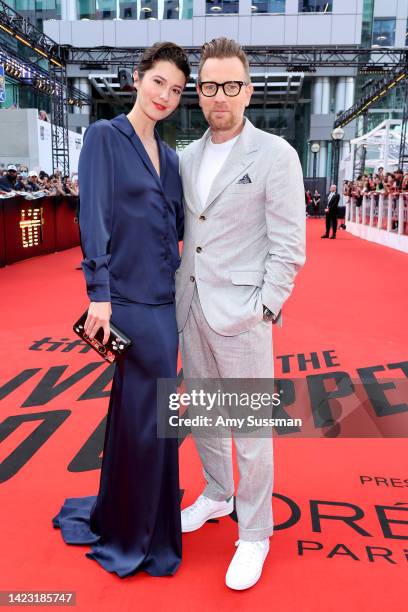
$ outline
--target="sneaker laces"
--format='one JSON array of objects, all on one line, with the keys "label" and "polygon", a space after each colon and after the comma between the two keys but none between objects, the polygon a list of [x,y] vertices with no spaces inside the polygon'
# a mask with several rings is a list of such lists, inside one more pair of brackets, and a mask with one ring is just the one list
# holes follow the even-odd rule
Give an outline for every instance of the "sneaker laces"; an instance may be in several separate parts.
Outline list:
[{"label": "sneaker laces", "polygon": [[258,557],[257,553],[264,549],[263,542],[259,541],[254,542],[237,540],[235,544],[238,548],[234,556],[234,560],[240,564],[249,566],[253,564],[255,557]]},{"label": "sneaker laces", "polygon": [[206,496],[200,495],[197,499],[192,505],[184,510],[184,512],[189,512],[187,513],[192,514],[196,512],[202,508],[203,506],[207,506],[208,504],[209,498],[204,497]]}]

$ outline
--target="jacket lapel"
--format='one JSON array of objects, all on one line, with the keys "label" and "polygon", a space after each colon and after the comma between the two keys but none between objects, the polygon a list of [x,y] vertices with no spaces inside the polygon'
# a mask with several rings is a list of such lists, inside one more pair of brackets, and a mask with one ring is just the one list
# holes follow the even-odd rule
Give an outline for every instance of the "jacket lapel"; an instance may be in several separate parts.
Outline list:
[{"label": "jacket lapel", "polygon": [[212,185],[210,191],[204,210],[207,210],[228,186],[244,173],[244,171],[254,162],[254,154],[258,149],[253,137],[254,127],[245,117],[245,124],[239,138],[233,147],[230,153],[220,171],[216,176]]},{"label": "jacket lapel", "polygon": [[[165,181],[167,172],[167,158],[166,145],[161,139],[156,129],[155,131],[155,135],[159,150],[160,175],[160,180],[162,185],[165,185]],[[153,169],[157,176],[157,174],[153,166]]]},{"label": "jacket lapel", "polygon": [[[147,169],[153,177],[161,190],[162,188],[162,183],[147,152],[129,120],[125,114],[121,114],[112,120],[111,123],[118,129],[127,136]],[[163,145],[160,140],[160,139],[155,129],[155,136],[158,143],[160,159],[160,163],[161,177],[164,178],[164,174],[166,170],[166,164],[165,160],[166,156]]]}]

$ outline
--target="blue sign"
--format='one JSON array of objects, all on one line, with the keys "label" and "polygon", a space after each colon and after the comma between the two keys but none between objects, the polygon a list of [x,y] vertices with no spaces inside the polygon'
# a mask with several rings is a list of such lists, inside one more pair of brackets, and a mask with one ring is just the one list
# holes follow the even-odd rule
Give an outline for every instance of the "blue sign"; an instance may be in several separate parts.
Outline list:
[{"label": "blue sign", "polygon": [[0,103],[5,101],[5,94],[6,96],[5,87],[5,86],[4,65],[0,64]]}]

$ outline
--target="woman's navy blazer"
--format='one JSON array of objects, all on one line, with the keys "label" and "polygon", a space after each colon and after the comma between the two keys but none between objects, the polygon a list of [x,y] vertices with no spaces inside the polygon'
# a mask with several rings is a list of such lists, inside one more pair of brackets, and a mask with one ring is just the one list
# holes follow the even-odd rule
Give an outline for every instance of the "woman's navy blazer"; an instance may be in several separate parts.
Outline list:
[{"label": "woman's navy blazer", "polygon": [[126,115],[122,114],[112,120],[100,120],[90,125],[85,132],[79,163],[80,204],[79,219],[83,256],[82,267],[85,275],[88,295],[91,301],[111,301],[111,296],[119,296],[134,302],[150,304],[162,304],[174,301],[174,274],[180,263],[178,241],[182,239],[184,224],[182,201],[182,191],[177,154],[163,142],[155,131],[160,153],[160,178],[157,173],[142,143]]}]

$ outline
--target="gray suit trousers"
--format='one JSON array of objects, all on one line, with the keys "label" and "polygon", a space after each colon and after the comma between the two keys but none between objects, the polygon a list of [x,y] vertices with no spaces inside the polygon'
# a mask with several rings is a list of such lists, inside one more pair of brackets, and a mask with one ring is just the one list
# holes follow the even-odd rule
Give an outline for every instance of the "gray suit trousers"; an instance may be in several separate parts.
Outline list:
[{"label": "gray suit trousers", "polygon": [[[180,346],[182,355],[184,378],[271,378],[273,374],[272,335],[272,324],[261,321],[246,332],[233,336],[223,336],[215,332],[208,324],[203,313],[196,287],[185,327],[180,335]],[[237,460],[240,479],[236,495],[236,505],[239,527],[239,538],[248,541],[255,541],[267,538],[273,533],[272,499],[273,481],[273,457],[272,438],[247,438],[235,436],[234,440],[237,453]],[[195,441],[202,463],[207,485],[202,493],[211,499],[219,501],[228,499],[235,493],[232,459],[232,438],[218,437],[205,438],[196,436]]]}]

